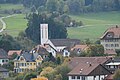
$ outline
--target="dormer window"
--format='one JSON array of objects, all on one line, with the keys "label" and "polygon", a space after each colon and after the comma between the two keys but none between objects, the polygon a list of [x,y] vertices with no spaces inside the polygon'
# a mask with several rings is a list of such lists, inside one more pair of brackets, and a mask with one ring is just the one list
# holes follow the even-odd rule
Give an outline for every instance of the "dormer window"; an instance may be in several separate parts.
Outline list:
[{"label": "dormer window", "polygon": [[113,37],[113,33],[109,32],[106,37],[108,38],[112,38]]},{"label": "dormer window", "polygon": [[20,61],[24,61],[24,57],[20,57]]}]

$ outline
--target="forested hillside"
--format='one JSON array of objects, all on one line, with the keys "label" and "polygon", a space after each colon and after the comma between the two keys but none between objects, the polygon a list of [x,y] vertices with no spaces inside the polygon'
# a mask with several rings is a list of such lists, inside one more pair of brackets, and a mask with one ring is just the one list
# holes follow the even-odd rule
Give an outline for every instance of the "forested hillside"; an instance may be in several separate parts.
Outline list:
[{"label": "forested hillside", "polygon": [[109,11],[120,10],[120,0],[0,0],[0,3],[22,3],[25,7],[35,9],[39,11],[47,11],[51,12],[56,11],[62,13],[60,14],[65,13],[69,13],[67,12],[74,14],[84,13],[93,12]]}]

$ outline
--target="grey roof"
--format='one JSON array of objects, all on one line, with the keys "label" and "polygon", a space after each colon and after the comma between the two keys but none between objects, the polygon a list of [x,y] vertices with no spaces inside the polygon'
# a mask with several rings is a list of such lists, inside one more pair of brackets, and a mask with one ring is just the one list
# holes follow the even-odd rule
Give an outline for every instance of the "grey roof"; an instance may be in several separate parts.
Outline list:
[{"label": "grey roof", "polygon": [[51,42],[56,46],[69,46],[67,47],[72,46],[73,46],[77,44],[80,44],[80,40],[78,39],[50,39]]},{"label": "grey roof", "polygon": [[0,50],[0,59],[4,59],[2,58],[7,59],[8,59],[7,52],[5,50],[1,49]]},{"label": "grey roof", "polygon": [[[25,52],[22,54],[20,55],[23,56],[27,62],[31,62],[35,61],[39,54],[37,53],[31,53]],[[20,57],[19,55],[17,58],[17,61]]]},{"label": "grey roof", "polygon": [[0,72],[9,72],[7,69],[0,67]]}]

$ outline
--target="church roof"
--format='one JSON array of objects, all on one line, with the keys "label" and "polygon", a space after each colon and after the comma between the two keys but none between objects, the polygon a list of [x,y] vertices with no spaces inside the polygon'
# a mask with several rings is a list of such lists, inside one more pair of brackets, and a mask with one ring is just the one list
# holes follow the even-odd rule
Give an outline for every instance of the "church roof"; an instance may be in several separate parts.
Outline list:
[{"label": "church roof", "polygon": [[80,44],[80,40],[76,39],[50,39],[51,42],[56,46],[68,46],[66,47],[77,45],[75,44]]}]

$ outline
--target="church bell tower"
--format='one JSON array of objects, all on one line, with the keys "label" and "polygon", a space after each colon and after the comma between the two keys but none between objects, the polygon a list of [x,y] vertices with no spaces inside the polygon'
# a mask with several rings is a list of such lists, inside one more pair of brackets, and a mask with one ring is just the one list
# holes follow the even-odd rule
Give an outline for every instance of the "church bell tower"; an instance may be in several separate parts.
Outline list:
[{"label": "church bell tower", "polygon": [[48,38],[48,24],[40,24],[41,37],[41,45],[43,45],[47,42]]}]

